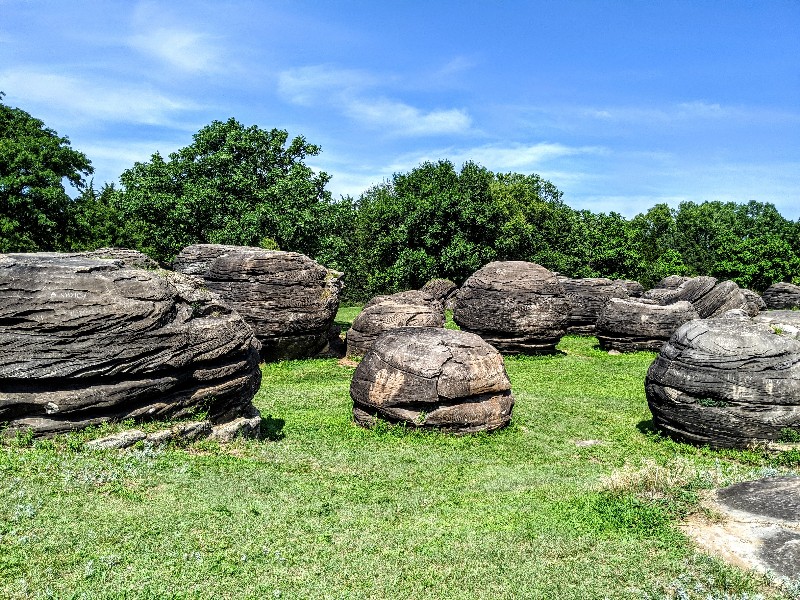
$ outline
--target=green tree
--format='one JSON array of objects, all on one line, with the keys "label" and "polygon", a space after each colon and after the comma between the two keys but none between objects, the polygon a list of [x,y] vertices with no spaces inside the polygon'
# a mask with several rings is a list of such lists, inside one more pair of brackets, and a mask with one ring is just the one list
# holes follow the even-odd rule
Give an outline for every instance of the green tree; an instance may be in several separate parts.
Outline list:
[{"label": "green tree", "polygon": [[71,148],[68,138],[59,136],[55,131],[46,127],[43,122],[21,109],[8,106],[1,101],[4,95],[0,91],[0,252],[26,252],[61,249],[65,247],[71,200],[64,187],[64,180],[79,191],[84,188],[86,176],[94,171],[86,155]]},{"label": "green tree", "polygon": [[263,130],[256,126],[246,127],[233,118],[225,122],[215,121],[193,136],[193,143],[164,159],[157,152],[147,163],[137,163],[121,175],[122,190],[116,194],[116,207],[129,223],[128,230],[139,248],[162,262],[168,262],[185,246],[195,243],[217,243],[256,245],[267,237],[282,249],[298,251],[314,256],[320,246],[319,218],[334,204],[326,187],[330,177],[324,172],[317,173],[304,162],[307,157],[319,154],[320,148],[299,136],[289,141],[287,132],[279,129]]},{"label": "green tree", "polygon": [[730,279],[741,286],[762,292],[774,282],[789,281],[800,273],[800,260],[788,243],[774,234],[763,234],[743,239],[733,247],[730,254],[717,262],[712,274],[719,278]]}]

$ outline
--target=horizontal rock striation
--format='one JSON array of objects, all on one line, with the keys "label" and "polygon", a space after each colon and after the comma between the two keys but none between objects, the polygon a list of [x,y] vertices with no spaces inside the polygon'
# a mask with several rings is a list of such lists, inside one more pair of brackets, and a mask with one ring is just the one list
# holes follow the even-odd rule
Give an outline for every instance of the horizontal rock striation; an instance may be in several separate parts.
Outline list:
[{"label": "horizontal rock striation", "polygon": [[722,317],[688,322],[677,330],[648,370],[645,385],[647,398],[655,427],[678,440],[715,447],[744,448],[753,444],[778,439],[785,428],[800,431],[800,341],[790,335],[778,334],[770,324],[755,322],[744,311],[733,311]]},{"label": "horizontal rock striation", "polygon": [[625,299],[629,297],[627,286],[617,281],[605,278],[591,278],[573,279],[559,276],[559,280],[564,288],[566,297],[571,301],[571,308],[567,322],[567,332],[582,335],[594,335],[598,317],[607,303],[612,298],[618,298]]},{"label": "horizontal rock striation", "polygon": [[380,335],[355,370],[350,389],[354,418],[359,425],[370,427],[380,419],[417,428],[433,428],[452,433],[469,433],[495,430],[509,424],[514,401],[502,357],[497,350],[476,335],[461,331],[416,327],[390,330]]},{"label": "horizontal rock striation", "polygon": [[204,411],[213,422],[223,422],[253,411],[251,401],[261,381],[258,359],[259,344],[244,321],[196,278],[165,271],[149,271],[125,267],[124,261],[49,254],[0,254],[0,418],[11,430],[30,428],[38,435],[58,433],[108,421],[125,419],[182,418]]},{"label": "horizontal rock striation", "polygon": [[800,308],[800,286],[789,283],[782,282],[771,285],[762,295],[763,300],[768,309],[796,309]]},{"label": "horizontal rock striation", "polygon": [[342,273],[328,269],[305,255],[293,252],[274,251],[251,247],[205,244],[198,244],[183,249],[175,259],[173,267],[177,271],[202,277],[208,288],[218,294],[250,324],[262,345],[262,359],[267,360],[292,359],[331,354],[330,342],[338,337],[338,331],[332,330],[342,286]]},{"label": "horizontal rock striation", "polygon": [[463,330],[476,333],[503,353],[518,353],[533,354],[554,353],[556,345],[564,334],[571,305],[562,285],[555,274],[540,265],[522,261],[499,261],[488,264],[469,277],[457,294],[453,315],[454,320]]},{"label": "horizontal rock striation", "polygon": [[360,356],[366,353],[380,334],[387,330],[403,327],[443,327],[445,320],[444,310],[441,303],[430,294],[422,291],[413,290],[390,295],[377,296],[368,302],[354,320],[346,338],[348,356]]},{"label": "horizontal rock striation", "polygon": [[669,276],[661,281],[657,286],[643,294],[642,299],[656,300],[659,304],[666,305],[681,301],[691,302],[702,319],[721,315],[730,310],[742,309],[750,312],[759,305],[752,297],[748,298],[737,284],[731,281],[719,282],[715,277],[701,276],[692,278],[676,276]]},{"label": "horizontal rock striation", "polygon": [[600,315],[596,325],[596,333],[600,347],[606,350],[614,350],[623,352],[646,351],[658,352],[678,327],[690,320],[700,318],[690,301],[681,301],[666,305],[659,304],[654,301],[630,300],[612,298],[606,305]]}]

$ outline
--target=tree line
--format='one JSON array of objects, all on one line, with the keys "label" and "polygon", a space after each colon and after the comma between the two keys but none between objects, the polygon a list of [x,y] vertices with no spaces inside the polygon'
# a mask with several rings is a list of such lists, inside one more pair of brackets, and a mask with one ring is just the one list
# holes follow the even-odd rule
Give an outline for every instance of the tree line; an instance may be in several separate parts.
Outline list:
[{"label": "tree line", "polygon": [[[5,105],[0,92],[0,252],[66,251],[118,246],[139,249],[166,266],[183,247],[195,243],[226,243],[302,252],[346,274],[346,299],[360,302],[376,294],[421,287],[427,280],[442,276],[458,283],[491,260],[527,260],[572,277],[604,277],[636,279],[648,287],[667,275],[711,275],[759,291],[778,281],[800,281],[800,221],[786,220],[771,203],[683,202],[676,209],[661,203],[628,220],[616,212],[599,213],[569,208],[556,186],[535,174],[495,173],[470,160],[459,167],[447,160],[423,163],[406,173],[398,173],[356,197],[333,199],[326,186],[331,177],[308,166],[305,161],[322,150],[300,136],[290,139],[286,130],[246,127],[234,119],[213,122],[194,135],[192,143],[165,158],[157,153],[121,173],[119,186],[104,183],[98,190],[88,178],[93,172],[90,160],[62,137],[25,111]],[[65,182],[78,192],[73,199],[64,188]]]}]

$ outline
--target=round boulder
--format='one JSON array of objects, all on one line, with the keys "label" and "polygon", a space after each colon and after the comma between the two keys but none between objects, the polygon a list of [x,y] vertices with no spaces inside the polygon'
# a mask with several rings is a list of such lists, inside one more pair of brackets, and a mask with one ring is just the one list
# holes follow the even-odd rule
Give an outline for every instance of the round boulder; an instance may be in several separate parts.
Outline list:
[{"label": "round boulder", "polygon": [[628,291],[626,286],[620,282],[604,278],[587,278],[573,279],[565,277],[558,277],[565,290],[566,296],[571,302],[571,308],[567,323],[567,332],[582,335],[594,335],[597,320],[602,310],[611,298],[628,298]]},{"label": "round boulder", "polygon": [[779,334],[768,324],[754,322],[744,311],[732,311],[723,317],[692,321],[681,326],[665,345],[648,371],[645,384],[646,393],[654,424],[658,429],[679,440],[716,447],[744,448],[756,443],[779,439],[784,429],[800,430],[800,340],[788,335]]},{"label": "round boulder", "polygon": [[653,301],[631,300],[612,298],[605,306],[597,321],[596,332],[600,347],[606,350],[614,350],[623,352],[646,351],[658,352],[662,346],[679,326],[690,320],[700,317],[690,302],[679,301],[672,304],[662,305]]},{"label": "round boulder", "polygon": [[773,284],[763,292],[762,298],[768,309],[796,309],[800,308],[800,286],[784,282]]},{"label": "round boulder", "polygon": [[36,435],[58,433],[113,420],[191,417],[195,412],[206,412],[212,422],[223,422],[253,412],[251,401],[260,384],[259,345],[250,327],[215,295],[204,288],[201,280],[172,272],[127,268],[122,260],[89,258],[52,254],[0,254],[0,420],[13,429],[32,429]]},{"label": "round boulder", "polygon": [[367,303],[354,320],[346,338],[348,356],[363,356],[370,348],[378,336],[385,331],[402,327],[443,327],[445,320],[444,310],[441,303],[427,292],[413,290],[390,295],[377,296]]},{"label": "round boulder", "polygon": [[454,433],[469,433],[495,430],[509,424],[514,400],[502,357],[497,350],[476,335],[465,332],[436,328],[401,328],[382,333],[355,370],[350,389],[355,422],[369,428],[379,419],[412,427],[433,428]]},{"label": "round boulder", "polygon": [[330,354],[330,341],[338,337],[338,331],[332,331],[333,323],[339,304],[339,294],[342,287],[342,273],[328,269],[303,254],[250,247],[209,244],[198,244],[183,249],[175,259],[173,266],[176,271],[202,277],[209,289],[218,294],[250,324],[262,345],[262,360],[294,359]]},{"label": "round boulder", "polygon": [[537,264],[523,261],[499,261],[488,264],[469,277],[457,294],[453,315],[454,320],[463,330],[475,333],[504,353],[544,354],[554,352],[556,345],[564,334],[571,304],[560,281],[554,273]]}]

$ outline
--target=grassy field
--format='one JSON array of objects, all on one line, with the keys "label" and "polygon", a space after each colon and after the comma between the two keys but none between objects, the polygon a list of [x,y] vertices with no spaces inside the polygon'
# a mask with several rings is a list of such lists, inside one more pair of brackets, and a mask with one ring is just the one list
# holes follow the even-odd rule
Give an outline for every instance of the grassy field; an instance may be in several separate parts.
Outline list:
[{"label": "grassy field", "polygon": [[[718,452],[670,442],[652,431],[642,381],[654,354],[610,356],[596,349],[595,338],[566,337],[552,357],[513,357],[505,359],[517,402],[511,427],[493,434],[457,437],[384,426],[368,431],[352,425],[348,388],[353,369],[331,360],[293,361],[263,366],[263,385],[255,400],[265,418],[266,440],[237,442],[225,448],[209,442],[162,450],[88,451],[80,443],[98,431],[33,442],[23,435],[0,446],[0,597],[17,598],[554,598],[785,598],[762,577],[733,569],[694,551],[674,525],[697,507],[697,496],[703,489],[769,473],[799,469],[800,453]],[[338,321],[348,323],[358,308],[340,310]]]}]

